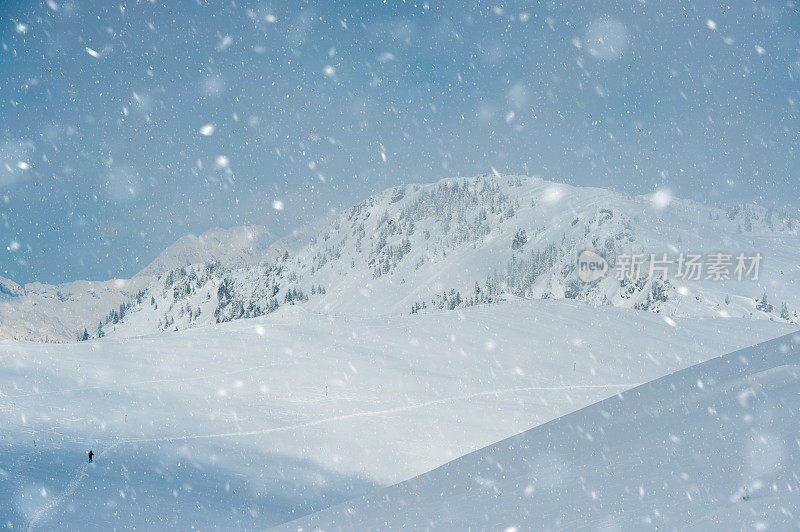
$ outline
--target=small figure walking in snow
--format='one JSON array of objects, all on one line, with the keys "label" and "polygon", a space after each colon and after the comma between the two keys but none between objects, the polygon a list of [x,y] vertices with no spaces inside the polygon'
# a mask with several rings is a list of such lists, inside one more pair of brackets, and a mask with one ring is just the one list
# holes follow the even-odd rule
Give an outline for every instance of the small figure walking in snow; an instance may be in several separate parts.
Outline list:
[{"label": "small figure walking in snow", "polygon": [[92,450],[91,449],[88,453],[88,462],[91,463],[93,462],[93,458],[94,454]]}]

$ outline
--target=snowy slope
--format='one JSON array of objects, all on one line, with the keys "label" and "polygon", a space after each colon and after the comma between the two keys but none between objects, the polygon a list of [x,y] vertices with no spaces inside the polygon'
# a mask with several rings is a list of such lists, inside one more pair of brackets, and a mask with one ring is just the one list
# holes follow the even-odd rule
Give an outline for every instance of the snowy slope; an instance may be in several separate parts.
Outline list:
[{"label": "snowy slope", "polygon": [[138,292],[145,288],[161,274],[186,265],[214,260],[228,267],[254,266],[269,256],[266,250],[274,239],[265,228],[258,226],[244,226],[227,229],[212,229],[198,236],[187,235],[159,254],[157,258],[131,279],[117,279],[106,281],[77,281],[55,285],[35,282],[21,286],[9,280],[0,278],[0,338],[40,341],[74,341],[85,327],[94,332],[100,320],[119,305],[133,300]]},{"label": "snowy slope", "polygon": [[431,472],[282,527],[287,530],[487,529],[493,530],[603,529],[786,530],[800,527],[800,438],[800,333],[794,333],[692,367],[638,387],[455,460]]},{"label": "snowy slope", "polygon": [[[37,530],[68,529],[89,530],[175,528],[256,529],[275,525],[420,474],[474,450],[593,403],[618,392],[742,346],[788,333],[790,325],[764,320],[678,318],[671,324],[657,314],[610,307],[592,308],[580,302],[522,300],[447,312],[364,318],[317,314],[298,306],[283,307],[269,316],[171,333],[133,338],[110,338],[67,345],[0,341],[0,504],[4,526]],[[88,449],[98,454],[94,466],[85,466]]]},{"label": "snowy slope", "polygon": [[[255,268],[229,268],[202,264],[172,272],[151,284],[142,300],[133,304],[124,317],[103,327],[105,335],[132,336],[263,315],[285,304],[302,304],[315,311],[350,315],[403,315],[419,308],[454,308],[499,300],[506,297],[578,299],[592,304],[644,309],[672,316],[735,316],[798,322],[800,303],[800,227],[794,218],[755,206],[739,206],[726,211],[662,195],[630,197],[607,190],[563,185],[531,177],[509,176],[480,176],[473,178],[446,179],[434,184],[393,187],[343,212],[320,230],[306,230],[307,242],[299,237],[272,250],[273,261]],[[675,261],[679,253],[763,255],[758,280],[707,280],[705,269],[700,280],[647,279],[645,273],[634,282],[620,283],[614,274],[591,284],[580,283],[574,267],[578,251],[595,248],[613,264],[623,253],[666,254]],[[767,294],[769,303],[758,310],[756,300]],[[526,234],[519,245],[511,245],[520,232]]]}]

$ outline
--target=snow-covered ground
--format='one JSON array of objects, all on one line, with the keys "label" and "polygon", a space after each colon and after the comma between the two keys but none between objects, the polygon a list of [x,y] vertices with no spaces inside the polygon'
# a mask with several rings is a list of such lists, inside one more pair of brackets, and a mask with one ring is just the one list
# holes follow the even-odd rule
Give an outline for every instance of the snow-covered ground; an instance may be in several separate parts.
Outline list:
[{"label": "snow-covered ground", "polygon": [[389,529],[498,530],[598,529],[607,530],[659,529],[724,530],[786,530],[800,527],[800,358],[800,333],[794,333],[721,357],[656,380],[477,451],[413,479],[284,526],[288,530],[384,530]]},{"label": "snow-covered ground", "polygon": [[[580,302],[519,300],[460,310],[372,318],[317,314],[298,306],[285,306],[269,316],[157,335],[62,344],[0,341],[0,503],[3,526],[16,529],[209,528],[255,529],[276,525],[424,473],[458,457],[648,381],[733,350],[788,333],[794,326],[766,320],[665,318],[659,314],[607,306],[595,308]],[[549,442],[554,452],[534,455],[547,462],[554,483],[574,438]],[[646,496],[666,481],[677,483],[673,497],[686,498],[682,474],[699,483],[692,470],[675,470],[643,487]],[[663,447],[671,450],[695,439],[665,423]],[[641,441],[660,441],[659,423],[640,420]],[[601,419],[590,417],[579,434],[598,442]],[[782,441],[783,429],[770,426],[764,432],[767,451]],[[630,467],[650,457],[623,453],[617,467]],[[769,422],[768,411],[750,410],[755,428]],[[621,474],[609,478],[609,491],[626,484],[638,492]],[[678,398],[677,394],[658,388],[662,402]],[[604,489],[600,481],[586,481],[587,492]],[[724,458],[725,440],[713,440],[713,444]],[[94,465],[86,464],[89,449],[96,453]],[[557,524],[558,515],[548,513],[546,523]],[[561,522],[580,517],[580,513],[568,513]],[[757,449],[751,460],[762,465]],[[545,487],[533,488],[546,499]],[[634,493],[619,502],[637,499]]]}]

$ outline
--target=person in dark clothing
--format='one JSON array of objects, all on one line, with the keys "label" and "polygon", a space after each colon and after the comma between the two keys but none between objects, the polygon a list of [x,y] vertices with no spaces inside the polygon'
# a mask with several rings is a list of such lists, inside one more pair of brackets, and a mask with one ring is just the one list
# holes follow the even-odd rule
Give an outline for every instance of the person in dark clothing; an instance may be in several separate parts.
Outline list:
[{"label": "person in dark clothing", "polygon": [[88,453],[88,462],[91,463],[92,463],[94,454],[91,450]]}]

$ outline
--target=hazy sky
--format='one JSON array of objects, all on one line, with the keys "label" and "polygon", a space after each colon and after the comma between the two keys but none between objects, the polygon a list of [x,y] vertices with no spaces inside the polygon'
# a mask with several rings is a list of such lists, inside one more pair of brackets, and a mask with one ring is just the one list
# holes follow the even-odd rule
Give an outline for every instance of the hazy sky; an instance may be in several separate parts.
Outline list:
[{"label": "hazy sky", "polygon": [[390,185],[493,171],[520,173],[644,194],[658,187],[704,202],[760,201],[797,207],[800,20],[796,2],[734,1],[728,9],[715,2],[646,1],[537,3],[409,2],[189,2],[20,1],[0,0],[0,275],[20,282],[129,277],[182,234],[247,223],[264,224],[279,234],[333,207],[349,204]]}]

